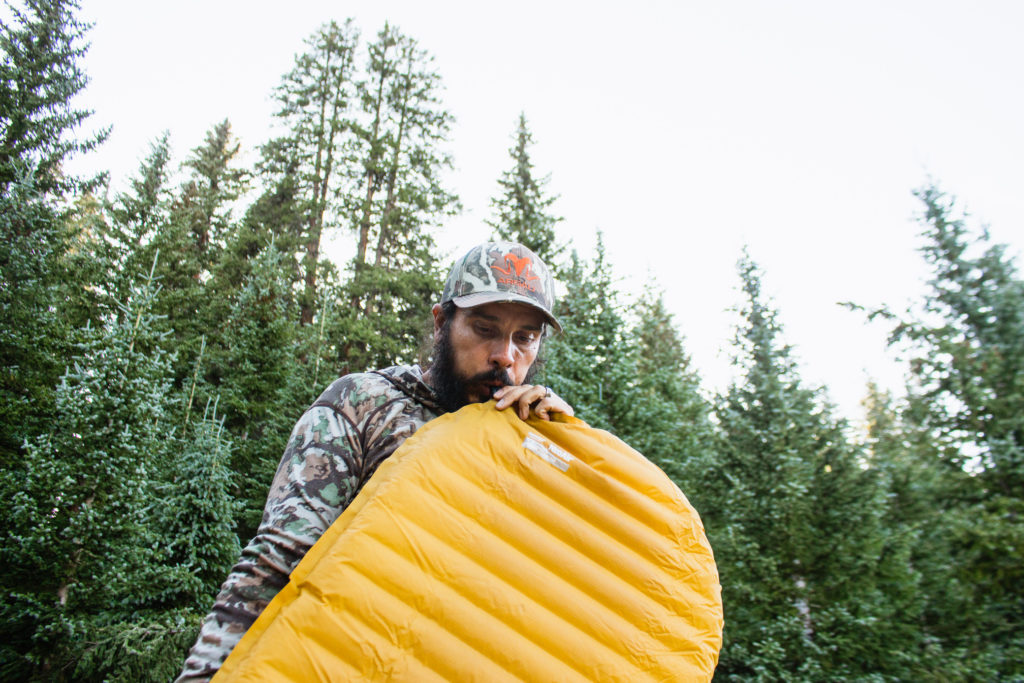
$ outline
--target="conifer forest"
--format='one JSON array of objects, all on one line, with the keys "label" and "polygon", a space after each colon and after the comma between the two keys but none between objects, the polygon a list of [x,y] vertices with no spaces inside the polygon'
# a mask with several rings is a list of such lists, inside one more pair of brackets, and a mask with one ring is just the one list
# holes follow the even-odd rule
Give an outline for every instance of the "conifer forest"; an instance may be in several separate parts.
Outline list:
[{"label": "conifer forest", "polygon": [[[294,422],[325,387],[343,373],[428,360],[430,315],[449,265],[434,237],[461,205],[444,181],[453,124],[430,53],[393,25],[361,28],[340,20],[314,29],[273,93],[281,135],[263,141],[254,164],[243,166],[229,120],[215,121],[183,160],[173,160],[167,134],[157,130],[138,170],[115,192],[108,178],[70,175],[67,161],[89,155],[107,135],[72,100],[89,82],[81,67],[89,32],[75,0],[12,1],[0,32],[0,501],[0,681],[167,681],[176,676],[219,587],[259,522],[268,487]],[[771,300],[762,291],[763,270],[746,253],[738,254],[739,320],[731,347],[737,378],[719,394],[706,392],[656,284],[636,298],[618,291],[612,258],[601,245],[587,258],[562,240],[544,174],[529,161],[533,140],[525,115],[512,134],[506,173],[495,179],[488,235],[522,241],[551,264],[565,292],[557,306],[566,333],[548,340],[538,382],[553,386],[588,424],[611,431],[664,469],[700,512],[718,564],[727,621],[716,679],[726,681],[1024,681],[1024,282],[1013,259],[934,182],[919,187],[919,252],[930,273],[926,295],[905,311],[851,306],[850,315],[887,323],[892,347],[908,360],[905,390],[897,395],[867,387],[868,430],[853,430],[831,407],[822,389],[804,382]],[[328,232],[352,241],[352,261],[332,264],[322,249]]]}]

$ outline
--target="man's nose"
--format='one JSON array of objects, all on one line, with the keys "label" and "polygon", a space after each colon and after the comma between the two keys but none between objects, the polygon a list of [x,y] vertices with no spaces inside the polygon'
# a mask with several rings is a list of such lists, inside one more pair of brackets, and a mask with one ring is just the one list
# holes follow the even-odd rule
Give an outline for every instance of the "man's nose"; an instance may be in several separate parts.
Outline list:
[{"label": "man's nose", "polygon": [[492,346],[489,361],[497,366],[501,368],[506,368],[511,367],[514,361],[514,355],[515,347],[511,337],[495,340]]}]

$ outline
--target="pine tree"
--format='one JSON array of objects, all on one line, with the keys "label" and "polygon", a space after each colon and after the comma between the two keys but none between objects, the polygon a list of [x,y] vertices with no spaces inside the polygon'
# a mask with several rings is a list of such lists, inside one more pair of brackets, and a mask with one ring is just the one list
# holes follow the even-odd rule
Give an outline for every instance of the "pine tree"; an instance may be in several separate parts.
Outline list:
[{"label": "pine tree", "polygon": [[154,540],[146,528],[145,511],[151,502],[144,497],[154,460],[158,461],[165,437],[163,420],[169,407],[169,356],[163,351],[151,311],[155,290],[151,277],[124,302],[124,316],[111,318],[103,329],[85,331],[77,353],[56,391],[56,405],[49,431],[29,442],[24,460],[4,469],[0,484],[5,501],[1,577],[4,589],[2,673],[16,677],[33,675],[63,679],[68,672],[60,672],[93,624],[110,619],[109,611],[144,604],[152,571]]},{"label": "pine tree", "polygon": [[350,128],[355,75],[354,61],[358,34],[350,21],[341,26],[332,21],[322,27],[307,40],[307,52],[297,56],[294,67],[283,79],[275,94],[280,106],[277,115],[288,129],[285,139],[270,142],[264,157],[282,161],[294,188],[298,211],[304,218],[301,245],[304,256],[302,267],[301,321],[305,326],[312,323],[317,301],[318,270],[321,258],[321,243],[325,228],[338,223],[335,198],[339,190],[341,175],[336,167],[341,160],[334,156],[344,148],[343,143]]},{"label": "pine tree", "polygon": [[[31,186],[41,193],[59,195],[83,185],[82,180],[65,175],[63,163],[74,155],[94,149],[106,137],[108,130],[103,130],[84,138],[72,137],[71,132],[79,128],[93,112],[74,108],[70,101],[89,81],[78,65],[87,48],[84,42],[89,26],[77,19],[78,3],[73,0],[25,0],[22,8],[5,3],[13,18],[13,24],[0,23],[0,50],[3,54],[0,66],[0,194],[7,194],[12,184],[31,178]],[[83,183],[87,186],[99,181],[94,178]]]},{"label": "pine tree", "polygon": [[49,412],[55,386],[60,375],[66,330],[57,308],[67,246],[68,234],[59,218],[33,187],[30,179],[12,184],[0,196],[0,313],[0,356],[2,363],[0,378],[0,463],[14,462],[26,439],[46,430],[45,417]]},{"label": "pine tree", "polygon": [[718,672],[736,680],[855,680],[885,669],[885,644],[877,636],[886,605],[874,582],[880,553],[880,489],[872,472],[861,467],[858,454],[818,393],[803,386],[789,347],[783,344],[776,312],[764,301],[759,268],[745,255],[739,263],[745,301],[736,338],[736,363],[743,374],[717,402],[716,415],[721,434],[717,466],[704,476],[704,520],[719,568],[729,626]]},{"label": "pine tree", "polygon": [[501,196],[491,199],[494,218],[487,222],[494,230],[497,238],[518,242],[532,250],[553,268],[557,266],[565,248],[556,238],[555,227],[562,219],[550,213],[550,208],[559,197],[545,195],[545,189],[550,180],[550,176],[535,178],[529,150],[534,141],[528,128],[525,114],[521,112],[514,137],[515,143],[509,151],[514,166],[503,173],[498,182],[502,192]]},{"label": "pine tree", "polygon": [[240,514],[239,534],[248,539],[258,526],[268,488],[295,419],[320,390],[310,380],[317,358],[310,359],[310,343],[298,321],[297,308],[284,264],[291,259],[272,243],[252,260],[250,272],[230,300],[219,331],[212,338],[205,369],[196,374],[209,384],[200,388],[198,395],[219,396],[225,425],[233,436],[235,452],[231,462],[238,473],[237,487],[244,504]]},{"label": "pine tree", "polygon": [[386,23],[370,46],[364,76],[359,80],[360,114],[354,125],[353,168],[359,170],[344,201],[356,234],[356,251],[352,264],[352,277],[346,288],[346,300],[338,305],[337,332],[346,341],[339,349],[338,363],[342,372],[416,360],[425,331],[426,312],[442,285],[432,230],[457,209],[457,198],[443,186],[443,174],[451,165],[450,157],[442,148],[449,135],[452,117],[439,100],[441,81],[430,55],[412,39]]},{"label": "pine tree", "polygon": [[649,286],[635,308],[637,319],[629,335],[637,351],[636,366],[637,391],[621,425],[622,437],[631,445],[665,470],[700,509],[702,504],[696,473],[714,464],[714,435],[710,417],[710,404],[700,394],[699,379],[684,349],[683,341],[665,304],[662,293]]},{"label": "pine tree", "polygon": [[67,192],[84,183],[63,173],[63,162],[98,145],[104,133],[82,140],[71,139],[71,130],[83,124],[91,112],[75,109],[70,100],[85,87],[86,78],[77,65],[85,50],[83,39],[88,27],[76,19],[77,3],[57,0],[31,0],[20,7],[6,3],[12,22],[0,22],[0,257],[0,455],[0,464],[16,459],[26,439],[43,432],[67,352],[68,324],[61,302],[77,284],[71,281],[67,256],[76,237],[62,204]]},{"label": "pine tree", "polygon": [[586,262],[574,251],[562,279],[567,288],[566,295],[558,301],[558,317],[565,333],[549,340],[541,383],[550,384],[572,405],[579,416],[593,426],[609,430],[621,435],[638,394],[636,349],[624,338],[626,327],[618,292],[600,232],[593,262]]},{"label": "pine tree", "polygon": [[922,254],[933,272],[922,308],[907,310],[892,333],[892,343],[904,345],[910,357],[910,395],[904,417],[930,481],[937,478],[935,503],[948,512],[940,520],[952,573],[942,572],[946,587],[930,584],[925,627],[940,640],[950,662],[959,661],[961,676],[1009,678],[1024,676],[1024,621],[1024,553],[1024,405],[1024,283],[1004,246],[990,244],[987,232],[973,233],[951,199],[932,185],[916,192],[924,205]]}]

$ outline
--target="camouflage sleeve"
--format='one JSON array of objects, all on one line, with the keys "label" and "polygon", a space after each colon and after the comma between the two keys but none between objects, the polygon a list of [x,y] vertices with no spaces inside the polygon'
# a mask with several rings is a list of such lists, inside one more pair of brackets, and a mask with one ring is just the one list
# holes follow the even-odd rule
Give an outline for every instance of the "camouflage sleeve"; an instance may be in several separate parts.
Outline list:
[{"label": "camouflage sleeve", "polygon": [[333,407],[315,404],[296,424],[270,490],[260,527],[223,585],[211,612],[203,622],[198,639],[190,652],[178,681],[207,681],[219,668],[227,656],[265,607],[287,582],[290,573],[307,551],[349,504],[358,486],[362,447],[357,428],[350,415]]}]

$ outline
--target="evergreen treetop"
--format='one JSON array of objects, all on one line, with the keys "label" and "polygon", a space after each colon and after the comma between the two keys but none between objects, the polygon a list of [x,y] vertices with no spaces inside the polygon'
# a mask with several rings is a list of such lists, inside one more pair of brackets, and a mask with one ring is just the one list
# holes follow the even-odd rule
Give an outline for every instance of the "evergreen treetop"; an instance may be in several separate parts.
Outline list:
[{"label": "evergreen treetop", "polygon": [[10,185],[19,177],[30,174],[38,191],[60,195],[68,191],[95,184],[99,178],[84,181],[67,175],[62,164],[74,155],[93,149],[107,137],[108,128],[85,137],[75,134],[93,112],[72,107],[71,101],[86,85],[89,80],[78,64],[86,50],[85,35],[90,26],[76,17],[80,4],[75,0],[25,0],[20,7],[5,2],[13,17],[11,25],[0,21],[0,146],[0,192],[6,193]]},{"label": "evergreen treetop", "polygon": [[503,172],[498,182],[502,194],[491,199],[493,218],[486,222],[499,238],[517,242],[532,250],[554,269],[558,267],[559,261],[565,249],[564,241],[558,239],[554,229],[562,218],[551,213],[551,207],[559,197],[545,194],[545,189],[550,180],[550,176],[536,177],[533,164],[530,158],[530,148],[535,141],[528,127],[525,113],[521,113],[514,137],[514,145],[508,150],[513,162],[512,168]]}]

